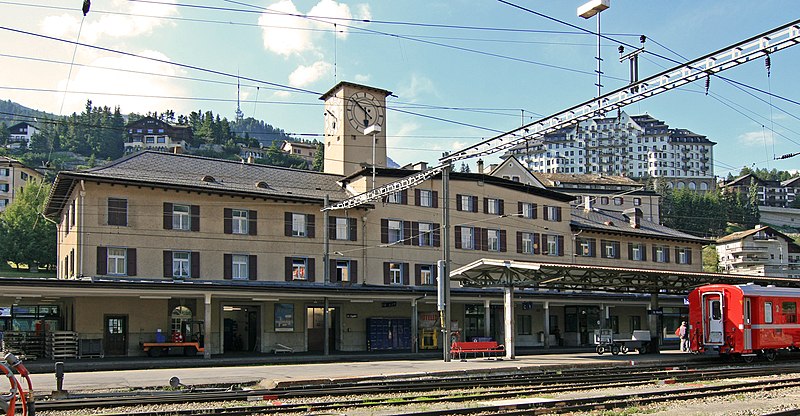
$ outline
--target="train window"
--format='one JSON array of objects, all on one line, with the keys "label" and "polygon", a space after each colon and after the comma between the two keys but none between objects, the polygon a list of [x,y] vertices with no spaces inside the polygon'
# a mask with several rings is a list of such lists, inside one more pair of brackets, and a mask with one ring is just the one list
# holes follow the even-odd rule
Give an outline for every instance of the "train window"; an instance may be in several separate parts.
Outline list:
[{"label": "train window", "polygon": [[772,302],[765,302],[764,305],[764,323],[771,323],[773,322],[772,309]]},{"label": "train window", "polygon": [[723,317],[721,317],[721,312],[720,301],[716,300],[711,302],[711,319],[714,320],[719,320]]},{"label": "train window", "polygon": [[785,323],[797,323],[796,308],[796,302],[782,302],[782,313],[784,316]]}]

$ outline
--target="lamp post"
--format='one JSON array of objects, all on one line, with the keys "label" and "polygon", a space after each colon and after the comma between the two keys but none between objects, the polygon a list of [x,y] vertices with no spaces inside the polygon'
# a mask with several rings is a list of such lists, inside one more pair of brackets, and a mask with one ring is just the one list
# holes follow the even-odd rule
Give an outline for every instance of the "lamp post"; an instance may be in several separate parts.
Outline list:
[{"label": "lamp post", "polygon": [[601,12],[609,8],[611,0],[591,0],[577,8],[577,16],[587,19],[597,15],[597,53],[596,57],[597,63],[597,67],[596,71],[597,75],[597,97],[601,97],[601,90],[602,86],[601,81],[601,62],[602,60],[601,55],[600,12]]},{"label": "lamp post", "polygon": [[376,172],[376,166],[375,168],[376,160],[376,146],[377,134],[381,133],[381,128],[378,124],[374,124],[367,127],[364,131],[364,135],[371,135],[373,139],[372,142],[372,189],[375,190]]}]

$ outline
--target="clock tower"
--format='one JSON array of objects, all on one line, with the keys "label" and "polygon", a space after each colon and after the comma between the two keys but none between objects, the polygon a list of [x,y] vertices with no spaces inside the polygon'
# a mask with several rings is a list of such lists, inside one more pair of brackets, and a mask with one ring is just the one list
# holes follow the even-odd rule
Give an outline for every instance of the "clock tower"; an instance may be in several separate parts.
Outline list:
[{"label": "clock tower", "polygon": [[[338,174],[347,176],[373,164],[373,156],[376,167],[386,167],[387,158],[386,147],[386,97],[392,93],[385,90],[342,81],[320,97],[325,102],[324,109],[325,126],[324,131],[324,172]],[[365,130],[373,126],[371,132]]]}]

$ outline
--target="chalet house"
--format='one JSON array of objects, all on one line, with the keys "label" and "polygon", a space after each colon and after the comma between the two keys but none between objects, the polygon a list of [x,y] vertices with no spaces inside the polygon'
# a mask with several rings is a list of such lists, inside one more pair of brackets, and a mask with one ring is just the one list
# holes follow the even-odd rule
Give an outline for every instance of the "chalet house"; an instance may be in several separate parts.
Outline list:
[{"label": "chalet house", "polygon": [[124,149],[126,154],[143,150],[153,150],[165,152],[180,152],[188,146],[192,139],[192,131],[190,126],[186,126],[174,125],[148,116],[127,125],[127,138],[124,144]]},{"label": "chalet house", "polygon": [[32,136],[38,132],[38,129],[32,124],[26,122],[22,122],[9,127],[9,132],[10,134],[6,148],[12,149],[27,148],[29,147]]}]

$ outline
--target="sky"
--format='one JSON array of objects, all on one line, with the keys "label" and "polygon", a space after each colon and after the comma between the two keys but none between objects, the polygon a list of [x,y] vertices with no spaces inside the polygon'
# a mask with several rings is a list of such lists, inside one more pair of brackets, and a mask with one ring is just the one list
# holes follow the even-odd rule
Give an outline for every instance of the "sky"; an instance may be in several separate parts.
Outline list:
[{"label": "sky", "polygon": [[[583,20],[575,11],[585,0],[402,0],[398,1],[266,0],[92,0],[89,13],[84,18],[81,0],[0,0],[0,98],[59,115],[82,111],[88,99],[96,106],[119,107],[123,113],[173,110],[178,114],[209,110],[230,120],[235,118],[238,82],[240,105],[245,117],[259,118],[300,138],[321,140],[324,124],[322,95],[342,80],[388,90],[386,126],[389,156],[401,165],[419,161],[435,162],[445,151],[455,151],[596,97],[597,16]],[[714,171],[717,176],[736,175],[743,166],[787,170],[800,169],[800,157],[773,161],[774,156],[800,151],[800,45],[772,54],[769,77],[763,58],[721,73],[739,85],[712,77],[708,94],[702,81],[639,102],[623,109],[630,114],[649,114],[675,128],[689,129],[714,141]],[[603,92],[609,92],[628,84],[629,66],[619,61],[619,42],[638,47],[640,35],[646,35],[645,52],[639,59],[639,79],[799,19],[800,5],[795,1],[611,0],[611,8],[600,13]],[[495,164],[499,153],[485,160]]]}]

